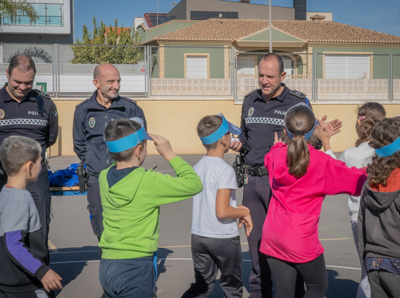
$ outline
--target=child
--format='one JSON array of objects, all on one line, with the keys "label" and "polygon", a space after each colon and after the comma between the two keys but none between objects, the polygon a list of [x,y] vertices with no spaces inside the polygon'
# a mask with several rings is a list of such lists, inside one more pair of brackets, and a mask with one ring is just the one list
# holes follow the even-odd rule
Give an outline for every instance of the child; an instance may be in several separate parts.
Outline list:
[{"label": "child", "polygon": [[290,140],[289,146],[279,142],[276,135],[276,142],[265,158],[265,165],[268,171],[273,195],[270,202],[268,214],[264,223],[260,251],[265,254],[272,273],[276,288],[275,298],[282,297],[289,298],[293,297],[297,272],[303,277],[306,284],[307,290],[305,297],[324,297],[328,284],[322,246],[318,238],[318,224],[323,200],[326,195],[332,195],[343,193],[359,195],[366,176],[361,170],[354,168],[348,168],[343,162],[333,159],[326,154],[315,149],[307,143],[316,128],[317,122],[311,109],[306,104],[299,104],[289,109],[285,117],[285,132]]},{"label": "child", "polygon": [[12,136],[5,139],[0,148],[0,157],[2,165],[8,177],[7,183],[0,192],[0,297],[15,298],[48,297],[45,291],[49,292],[53,290],[62,289],[61,278],[55,272],[45,265],[48,261],[47,248],[42,235],[39,215],[31,195],[26,189],[26,183],[36,181],[41,170],[41,147],[38,142],[26,137],[18,136]]},{"label": "child", "polygon": [[197,127],[197,132],[208,153],[193,168],[200,177],[204,187],[202,192],[193,197],[192,232],[191,243],[195,274],[195,281],[182,297],[208,297],[212,292],[219,267],[221,271],[220,284],[225,294],[224,297],[242,297],[243,286],[242,281],[242,260],[240,240],[236,219],[240,218],[240,228],[243,222],[246,227],[247,236],[251,233],[252,223],[248,208],[236,205],[235,191],[237,187],[234,169],[224,161],[224,154],[228,152],[231,142],[231,133],[240,134],[240,129],[230,123],[221,115],[206,116],[201,119]]},{"label": "child", "polygon": [[[99,272],[100,281],[105,292],[111,297],[150,298],[155,287],[156,276],[153,256],[158,247],[159,233],[159,220],[160,206],[189,198],[198,193],[202,190],[202,184],[200,179],[193,170],[191,166],[173,152],[168,140],[160,136],[148,135],[143,126],[132,120],[122,118],[111,121],[105,129],[105,139],[110,155],[116,164],[101,172],[99,177],[101,198],[103,208],[104,228],[99,244],[102,251]],[[156,149],[170,164],[177,174],[176,178],[149,170],[147,171],[141,167],[147,155],[147,140],[154,140]]]},{"label": "child", "polygon": [[358,234],[360,254],[365,265],[371,289],[371,298],[386,298],[399,297],[400,289],[400,117],[386,119],[379,123],[372,132],[370,145],[376,152],[367,168],[368,178],[363,190],[358,217]]},{"label": "child", "polygon": [[[356,132],[358,136],[358,140],[356,142],[356,147],[345,150],[340,157],[339,160],[345,162],[348,167],[365,168],[372,160],[375,150],[368,145],[370,140],[372,131],[375,126],[386,117],[386,112],[384,108],[381,104],[374,102],[370,102],[363,105],[358,109],[356,127]],[[360,203],[360,197],[349,195],[348,202],[351,225],[354,241],[358,252],[357,220]],[[360,255],[359,254],[360,259],[362,274],[357,293],[357,298],[367,298],[371,297],[371,293],[367,275]],[[329,139],[324,138],[324,146],[326,153],[337,159],[330,148]]]}]

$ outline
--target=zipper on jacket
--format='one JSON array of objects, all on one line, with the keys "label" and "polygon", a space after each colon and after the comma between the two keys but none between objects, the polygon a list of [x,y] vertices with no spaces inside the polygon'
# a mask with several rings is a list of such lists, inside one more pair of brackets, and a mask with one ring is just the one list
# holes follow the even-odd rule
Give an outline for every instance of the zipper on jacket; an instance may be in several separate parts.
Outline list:
[{"label": "zipper on jacket", "polygon": [[[104,112],[105,122],[105,129],[107,125],[107,108]],[[106,160],[106,167],[107,169],[109,165],[108,164],[108,155],[107,153]]]}]

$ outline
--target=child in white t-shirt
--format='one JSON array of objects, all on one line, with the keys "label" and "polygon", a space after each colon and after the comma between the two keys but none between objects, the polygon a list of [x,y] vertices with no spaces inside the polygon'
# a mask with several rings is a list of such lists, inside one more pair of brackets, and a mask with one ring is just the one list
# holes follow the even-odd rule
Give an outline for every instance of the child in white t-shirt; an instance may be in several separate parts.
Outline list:
[{"label": "child in white t-shirt", "polygon": [[238,227],[236,221],[239,217],[239,229],[244,223],[248,237],[252,229],[252,223],[249,210],[243,206],[236,206],[235,191],[237,187],[234,169],[224,161],[224,154],[228,152],[231,141],[231,133],[240,134],[240,129],[227,121],[222,114],[218,115],[205,116],[200,121],[197,127],[198,134],[204,146],[207,150],[207,154],[193,167],[203,184],[203,191],[193,197],[192,232],[191,246],[196,280],[181,298],[194,297],[207,297],[212,293],[219,268],[221,272],[220,283],[226,297],[242,297],[243,288],[242,279],[242,257]]}]

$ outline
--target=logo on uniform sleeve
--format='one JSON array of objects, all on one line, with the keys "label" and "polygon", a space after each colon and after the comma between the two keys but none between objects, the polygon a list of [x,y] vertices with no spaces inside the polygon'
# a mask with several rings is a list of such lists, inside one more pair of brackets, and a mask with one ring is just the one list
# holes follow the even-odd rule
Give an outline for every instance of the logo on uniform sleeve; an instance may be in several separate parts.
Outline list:
[{"label": "logo on uniform sleeve", "polygon": [[0,120],[4,118],[5,117],[5,113],[4,110],[0,109]]},{"label": "logo on uniform sleeve", "polygon": [[248,117],[251,117],[254,113],[254,107],[251,107],[248,112]]},{"label": "logo on uniform sleeve", "polygon": [[90,128],[94,128],[96,124],[95,118],[91,117],[89,120],[89,126]]}]

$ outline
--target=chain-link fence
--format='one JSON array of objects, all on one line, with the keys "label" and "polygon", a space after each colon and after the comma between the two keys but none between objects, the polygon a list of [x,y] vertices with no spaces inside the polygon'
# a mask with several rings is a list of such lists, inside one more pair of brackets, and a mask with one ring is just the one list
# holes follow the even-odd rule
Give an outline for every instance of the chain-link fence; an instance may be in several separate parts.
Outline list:
[{"label": "chain-link fence", "polygon": [[[108,46],[86,45],[64,45],[0,44],[0,84],[6,82],[6,69],[12,56],[25,53],[34,59],[37,69],[35,84],[55,98],[89,97],[95,89],[93,85],[93,73],[95,66],[102,62],[108,62],[114,64],[120,72],[121,78],[120,94],[128,97],[183,98],[234,99],[241,102],[245,94],[259,87],[258,82],[258,64],[265,52],[241,52],[230,46]],[[352,48],[345,53],[279,53],[283,58],[286,75],[284,82],[290,89],[294,89],[306,94],[311,101],[365,101],[400,100],[400,55],[388,54],[359,54]]]},{"label": "chain-link fence", "polygon": [[185,46],[168,46],[154,47],[150,47],[150,71],[151,81],[150,96],[213,96],[232,97],[233,93],[232,86],[232,49],[228,47]]},{"label": "chain-link fence", "polygon": [[[312,54],[290,53],[281,53],[281,57],[283,58],[284,66],[284,71],[286,72],[286,76],[283,82],[288,86],[288,88],[300,91],[306,94],[310,98],[312,98],[313,91],[312,84]],[[258,78],[258,67],[260,59],[267,53],[263,52],[243,52],[237,53],[236,66],[236,75],[237,99],[240,100],[249,92],[259,87]]]},{"label": "chain-link fence", "polygon": [[352,53],[344,54],[339,54],[333,53],[331,54],[318,54],[316,70],[318,79],[317,84],[318,93],[317,100],[352,101],[378,101],[390,99],[390,83],[393,79],[389,77],[390,55],[379,55],[357,54]]},{"label": "chain-link fence", "polygon": [[393,55],[391,66],[392,66],[391,69],[393,81],[393,100],[400,100],[400,55]]}]

